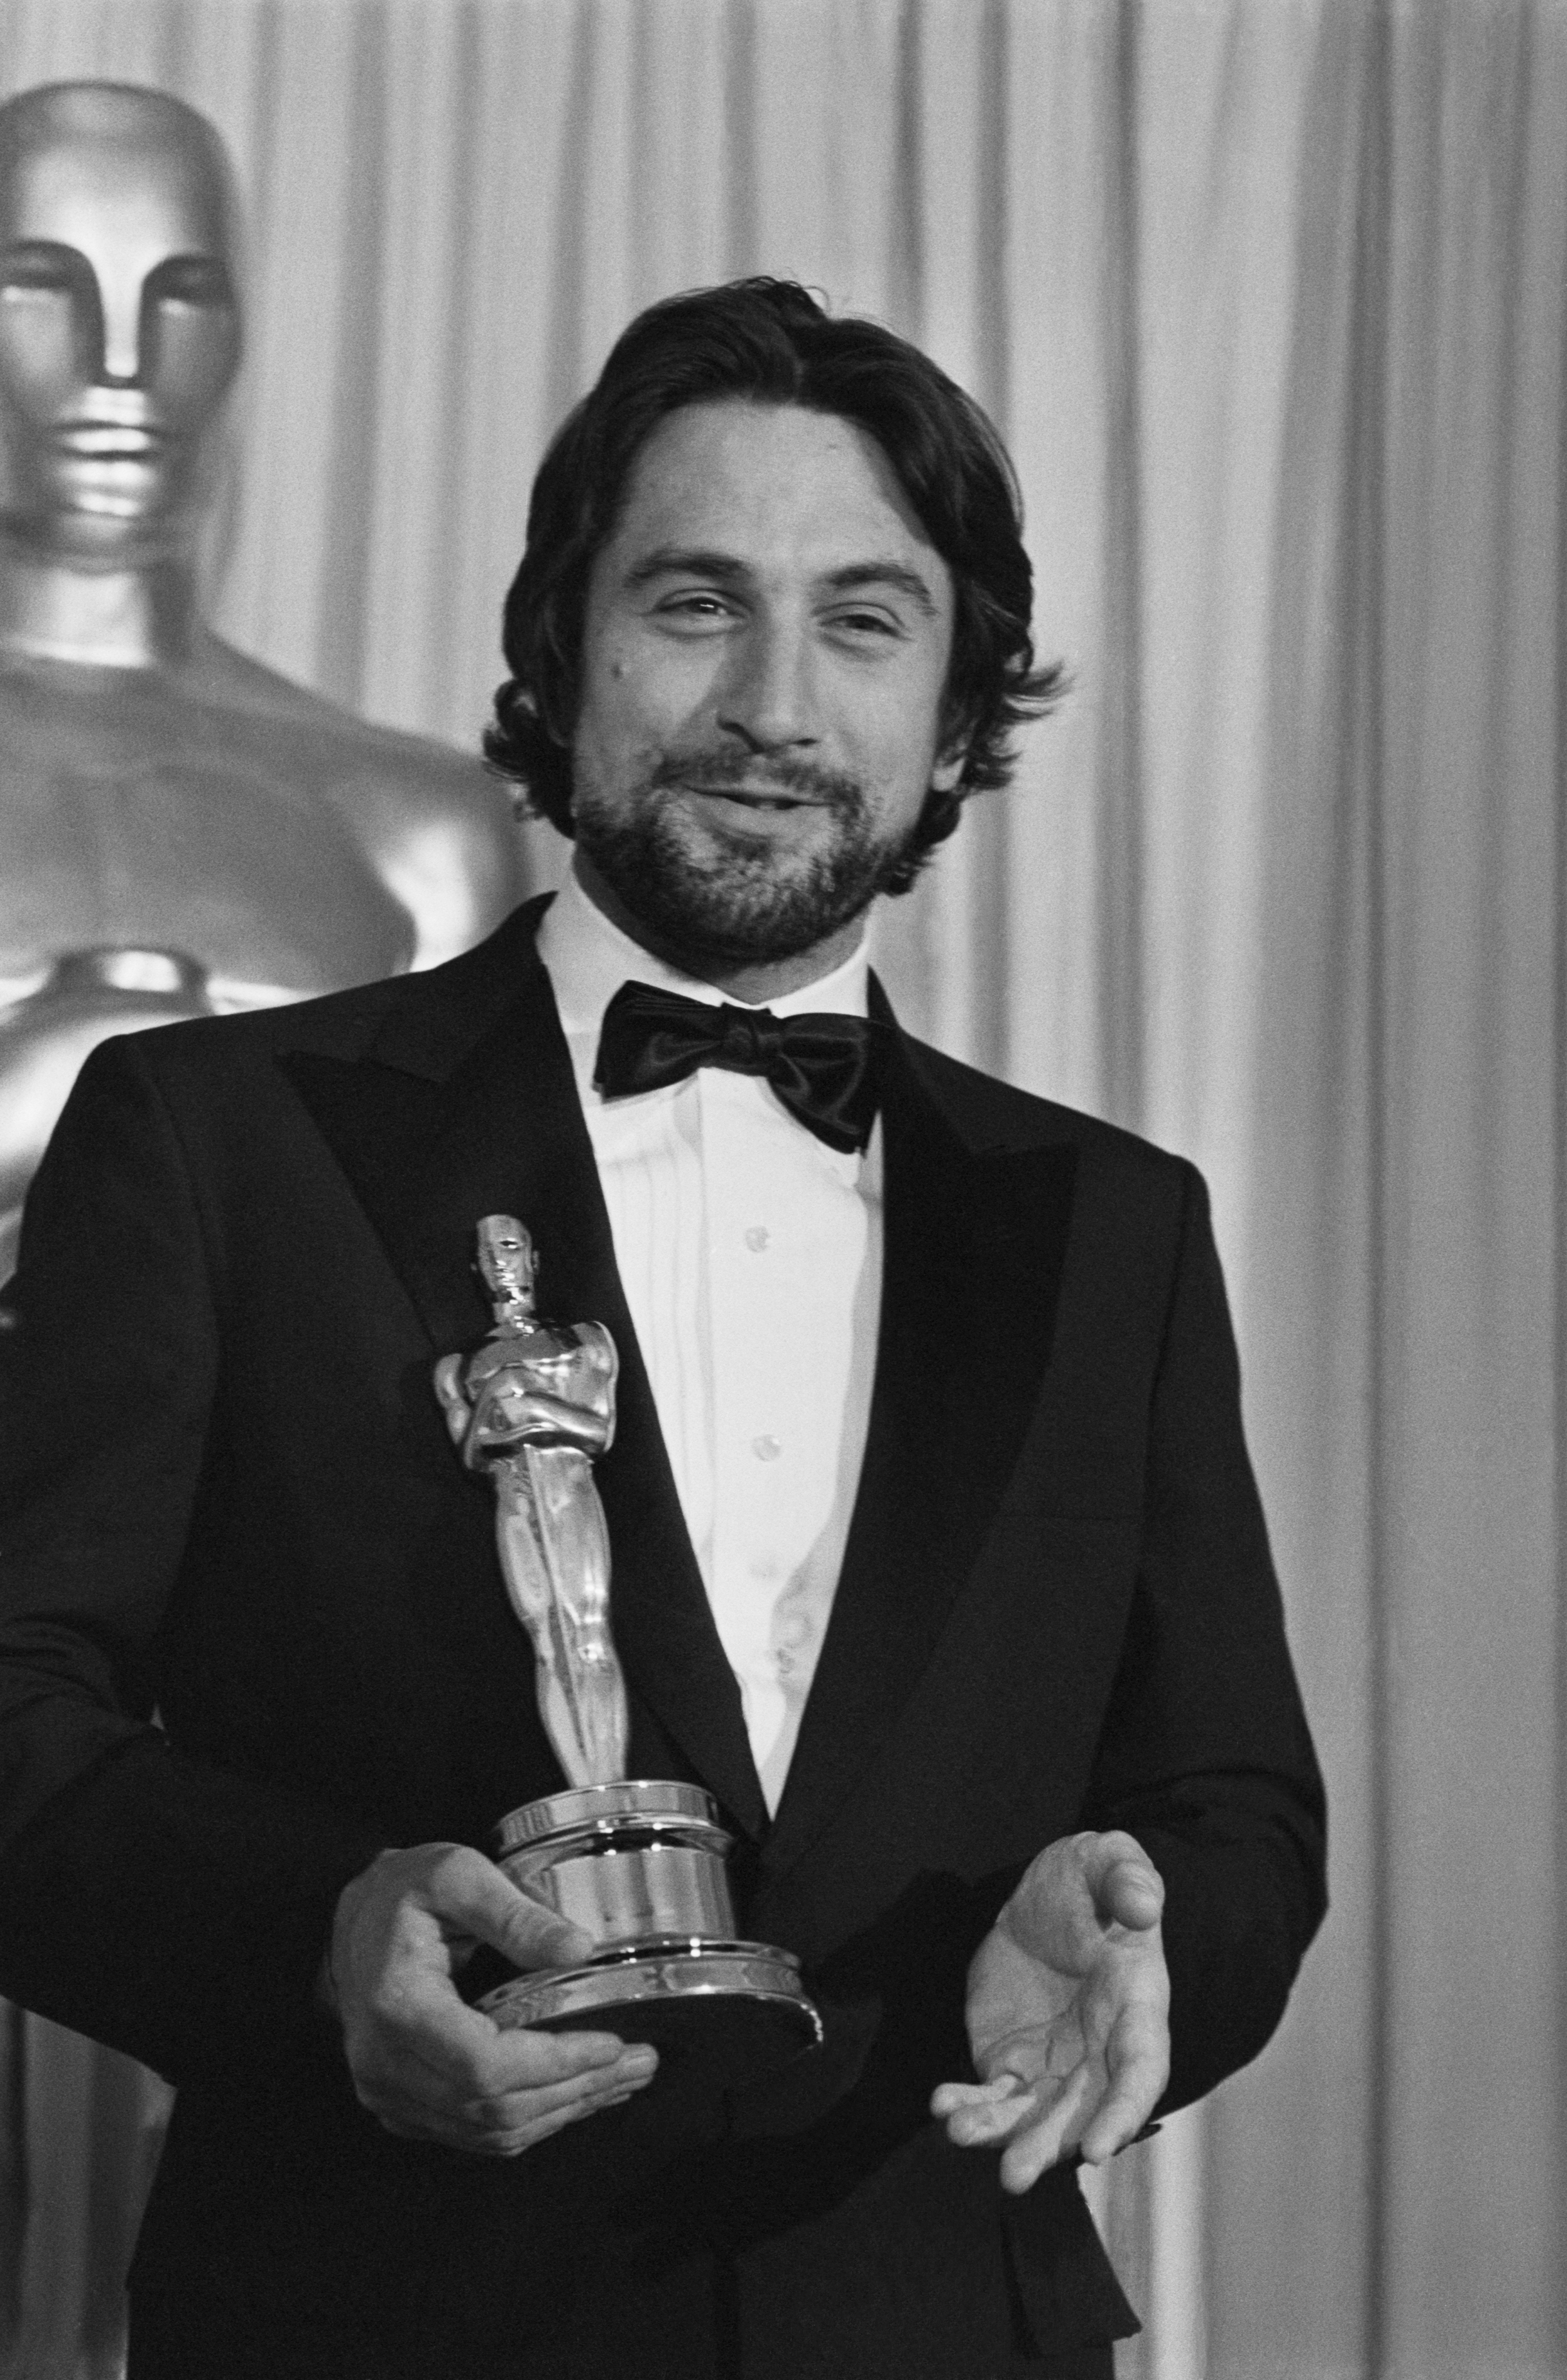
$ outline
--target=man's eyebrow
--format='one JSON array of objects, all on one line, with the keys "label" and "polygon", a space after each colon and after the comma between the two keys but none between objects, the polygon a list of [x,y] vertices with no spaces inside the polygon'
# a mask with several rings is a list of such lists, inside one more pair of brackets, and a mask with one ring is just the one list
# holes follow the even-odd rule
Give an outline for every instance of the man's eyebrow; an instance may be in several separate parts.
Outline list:
[{"label": "man's eyebrow", "polygon": [[848,565],[828,575],[825,583],[836,591],[849,591],[857,588],[882,587],[905,594],[927,618],[936,616],[938,606],[927,580],[911,566],[887,558]]},{"label": "man's eyebrow", "polygon": [[[739,558],[714,549],[662,547],[646,555],[627,571],[624,585],[634,591],[664,576],[688,576],[732,587],[752,580],[754,574]],[[888,558],[877,558],[845,565],[825,575],[822,584],[836,593],[880,586],[903,594],[927,617],[936,617],[938,607],[930,587],[922,575],[905,564]]]},{"label": "man's eyebrow", "polygon": [[674,575],[695,577],[731,586],[747,578],[752,575],[738,558],[717,550],[666,546],[656,549],[628,569],[624,581],[626,589],[635,590],[660,577]]}]

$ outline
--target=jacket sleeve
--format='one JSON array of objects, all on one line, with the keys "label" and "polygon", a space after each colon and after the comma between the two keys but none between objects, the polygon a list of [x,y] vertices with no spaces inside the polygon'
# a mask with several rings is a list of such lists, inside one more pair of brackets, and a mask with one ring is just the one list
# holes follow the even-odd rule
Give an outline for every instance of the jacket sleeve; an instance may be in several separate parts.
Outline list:
[{"label": "jacket sleeve", "polygon": [[203,1231],[186,1155],[142,1047],[115,1038],[89,1058],[29,1194],[18,1269],[0,1308],[0,1992],[140,2058],[177,2082],[207,2064],[264,2063],[280,2039],[321,2028],[312,1989],[338,1891],[383,1846],[360,1826],[271,1783],[183,1757],[156,1723],[162,1633],[177,1607],[182,1553],[204,1465],[213,1461],[212,1418],[220,1386],[221,1265]]},{"label": "jacket sleeve", "polygon": [[1287,1647],[1282,1601],[1242,1427],[1239,1366],[1204,1186],[1189,1167],[1172,1294],[1150,1412],[1143,1544],[1124,1651],[1095,1761],[1084,1823],[1128,1829],[1143,1843],[1167,1885],[1164,1935],[1172,1985],[1172,2077],[1161,2113],[1197,2098],[1258,2052],[1280,2021],[1301,1959],[1326,1909],[1323,1790]]}]

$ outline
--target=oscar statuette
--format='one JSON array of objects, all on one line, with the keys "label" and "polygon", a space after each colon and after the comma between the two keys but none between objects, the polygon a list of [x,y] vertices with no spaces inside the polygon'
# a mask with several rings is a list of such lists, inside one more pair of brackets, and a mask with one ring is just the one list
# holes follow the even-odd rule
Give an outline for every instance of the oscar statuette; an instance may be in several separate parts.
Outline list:
[{"label": "oscar statuette", "polygon": [[493,1856],[513,1883],[591,1934],[600,1949],[584,1967],[516,1975],[484,1993],[477,2004],[501,2026],[606,2028],[627,2039],[683,2049],[736,2082],[763,2074],[821,2039],[821,2026],[790,1951],[737,1938],[725,1859],[731,1843],[711,1795],[694,1783],[626,1779],[627,1697],[610,1627],[610,1543],[591,1464],[613,1441],[618,1355],[604,1325],[546,1320],[535,1313],[536,1255],[528,1231],[513,1217],[490,1216],[478,1222],[478,1267],[490,1293],[494,1327],[474,1354],[443,1356],[434,1384],[465,1465],[489,1477],[495,1495],[497,1551],[508,1597],[533,1646],[539,1712],[569,1788],[512,1810],[496,1828]]}]

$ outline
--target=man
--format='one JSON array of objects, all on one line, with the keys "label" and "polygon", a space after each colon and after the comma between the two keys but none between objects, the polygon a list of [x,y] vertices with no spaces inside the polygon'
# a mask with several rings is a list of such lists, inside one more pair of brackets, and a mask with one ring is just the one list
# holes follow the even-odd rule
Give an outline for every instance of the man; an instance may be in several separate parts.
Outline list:
[{"label": "man", "polygon": [[[7,1449],[3,1988],[148,2058],[181,2087],[132,2282],[135,2380],[198,2373],[726,2375],[726,2380],[1103,2375],[1132,2319],[1099,2250],[1074,2174],[1257,2053],[1322,1910],[1322,1807],[1240,1425],[1235,1360],[1199,1182],[1187,1165],[912,1044],[867,978],[860,924],[878,892],[904,887],[969,793],[1005,777],[1007,730],[1054,690],[1033,666],[1015,497],[995,433],[927,358],[869,323],[831,321],[795,285],[753,282],[667,302],[633,323],[540,471],[489,750],[577,840],[572,880],[443,970],[289,1012],[121,1040],[90,1062],[39,1178],[23,1239]],[[798,1953],[827,2037],[784,2073],[730,2095],[612,2035],[497,2034],[458,1989],[477,1944],[533,1965],[581,1957],[585,1939],[516,1894],[479,1850],[500,1814],[562,1781],[535,1716],[529,1653],[498,1578],[489,1490],[455,1460],[431,1373],[487,1321],[470,1265],[479,1217],[525,1220],[551,1314],[607,1323],[621,1356],[616,1439],[596,1469],[613,1549],[613,1622],[631,1695],[629,1773],[701,1780],[723,1807],[743,1929]]]}]

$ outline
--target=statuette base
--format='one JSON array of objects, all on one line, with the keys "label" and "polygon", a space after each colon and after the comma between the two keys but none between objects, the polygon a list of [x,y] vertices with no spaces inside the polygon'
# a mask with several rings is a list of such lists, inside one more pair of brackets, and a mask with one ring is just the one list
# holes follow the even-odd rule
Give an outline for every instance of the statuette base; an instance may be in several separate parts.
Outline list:
[{"label": "statuette base", "polygon": [[602,1946],[598,1957],[579,1968],[517,1974],[482,1994],[476,2005],[503,2028],[600,2029],[677,2053],[688,2045],[711,2077],[718,2067],[753,2080],[821,2041],[821,2022],[800,1981],[798,1959],[784,1949],[736,1938],[725,1862],[731,1839],[718,1823],[716,1806],[703,1789],[683,1782],[638,1779],[567,1791],[515,1810],[497,1828],[495,1858],[517,1887],[582,1926]]},{"label": "statuette base", "polygon": [[605,2030],[628,2042],[652,2044],[665,2059],[691,2055],[710,2083],[755,2082],[820,2042],[820,2020],[800,1984],[797,1961],[788,1953],[757,1943],[693,1939],[650,1946],[644,1951],[616,1954],[585,1968],[519,1976],[484,1996],[478,2005],[501,2029]]}]

